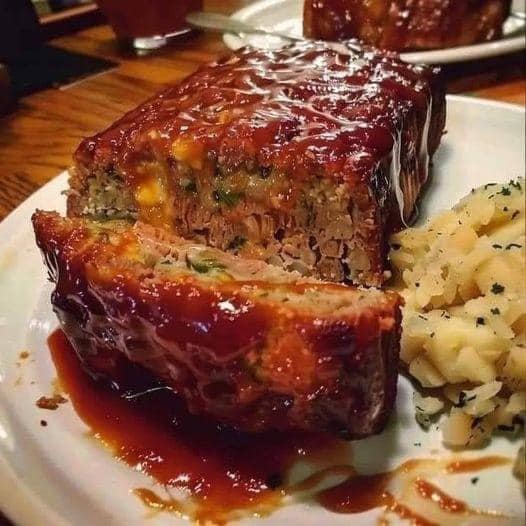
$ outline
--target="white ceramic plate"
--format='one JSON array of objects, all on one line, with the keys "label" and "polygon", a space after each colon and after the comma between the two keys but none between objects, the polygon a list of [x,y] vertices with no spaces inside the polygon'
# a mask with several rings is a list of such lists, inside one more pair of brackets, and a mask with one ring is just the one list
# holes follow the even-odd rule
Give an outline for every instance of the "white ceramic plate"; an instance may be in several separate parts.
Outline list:
[{"label": "white ceramic plate", "polygon": [[[506,22],[504,28],[504,37],[498,41],[440,50],[404,53],[400,56],[407,62],[441,64],[468,61],[501,55],[520,50],[526,47],[525,34],[517,34],[520,29],[524,30],[525,21],[511,16]],[[302,35],[303,4],[305,0],[259,0],[234,13],[231,17],[256,26],[269,30],[298,36]],[[237,49],[248,44],[258,48],[277,48],[288,42],[278,37],[259,35],[244,35],[224,34],[224,42],[232,49]],[[513,11],[525,13],[524,0],[513,0]]]},{"label": "white ceramic plate", "polygon": [[[46,345],[46,338],[57,324],[49,303],[50,286],[34,242],[29,218],[36,208],[64,210],[64,198],[60,193],[66,186],[66,175],[62,174],[29,198],[0,225],[0,508],[19,526],[52,526],[135,525],[144,524],[148,513],[130,489],[153,485],[149,479],[114,460],[111,454],[86,435],[86,428],[68,403],[54,412],[39,410],[34,403],[40,396],[50,394],[54,371]],[[492,181],[506,181],[524,173],[524,111],[518,107],[466,98],[449,97],[447,132],[435,160],[434,181],[423,204],[422,215],[448,208],[473,187]],[[424,432],[415,424],[411,399],[412,390],[408,380],[400,378],[396,417],[388,429],[381,435],[353,444],[353,463],[361,472],[370,473],[392,468],[409,458],[449,455],[442,447],[438,430]],[[476,487],[469,483],[469,475],[450,476],[441,482],[450,494],[463,498],[475,506],[503,511],[518,518],[504,524],[522,524],[524,501],[518,481],[512,477],[510,467],[506,466],[478,473],[480,480]],[[353,516],[332,514],[313,504],[297,503],[285,507],[263,519],[246,518],[239,524],[257,526],[285,524],[320,525],[375,525],[379,510]],[[462,454],[478,456],[496,453],[515,458],[520,443],[497,436],[486,450]],[[165,514],[157,514],[146,521],[151,526],[185,524],[184,520]],[[30,351],[30,358],[20,367],[17,362],[21,350]],[[43,417],[50,424],[44,428],[38,424]]]}]

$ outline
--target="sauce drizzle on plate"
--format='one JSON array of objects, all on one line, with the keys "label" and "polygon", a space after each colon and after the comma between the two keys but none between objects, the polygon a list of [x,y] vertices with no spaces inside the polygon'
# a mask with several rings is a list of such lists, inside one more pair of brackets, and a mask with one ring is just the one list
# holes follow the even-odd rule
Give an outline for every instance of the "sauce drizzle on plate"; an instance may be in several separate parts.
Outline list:
[{"label": "sauce drizzle on plate", "polygon": [[[78,415],[92,431],[93,435],[111,450],[116,458],[152,478],[159,484],[158,488],[137,488],[132,491],[150,510],[174,513],[201,522],[221,524],[244,513],[266,515],[292,498],[313,500],[326,509],[338,513],[360,513],[379,508],[405,519],[415,526],[432,526],[437,523],[414,511],[403,501],[394,496],[389,483],[400,477],[418,498],[432,502],[437,509],[452,516],[485,514],[450,496],[421,476],[440,472],[452,474],[477,471],[509,463],[509,459],[498,457],[453,460],[413,459],[388,472],[370,475],[357,474],[352,466],[341,464],[342,460],[349,457],[348,443],[327,436],[293,432],[253,434],[242,433],[188,413],[182,402],[174,392],[160,384],[142,369],[130,363],[119,373],[125,384],[111,386],[90,376],[85,370],[63,332],[57,329],[50,337],[48,342],[61,384],[68,395]],[[316,469],[300,481],[293,480],[291,469],[299,460]]]}]

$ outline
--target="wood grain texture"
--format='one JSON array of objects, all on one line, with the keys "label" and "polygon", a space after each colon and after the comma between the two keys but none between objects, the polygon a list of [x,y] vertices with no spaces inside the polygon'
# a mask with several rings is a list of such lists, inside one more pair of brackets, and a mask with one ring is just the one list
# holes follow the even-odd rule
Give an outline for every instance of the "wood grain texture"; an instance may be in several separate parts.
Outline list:
[{"label": "wood grain texture", "polygon": [[[136,56],[119,48],[109,27],[104,25],[84,30],[71,35],[55,39],[52,43],[62,48],[112,60],[119,63],[117,68],[60,89],[51,89],[23,98],[11,114],[0,120],[0,220],[36,189],[69,166],[72,153],[82,137],[97,132],[166,84],[175,82],[191,73],[201,65],[227,52],[219,34],[194,34],[148,56]],[[467,92],[474,95],[523,105],[526,91],[523,57],[517,54],[475,63],[452,65],[445,68],[444,73],[450,92]],[[207,0],[204,9],[229,13],[249,3],[245,0]]]}]

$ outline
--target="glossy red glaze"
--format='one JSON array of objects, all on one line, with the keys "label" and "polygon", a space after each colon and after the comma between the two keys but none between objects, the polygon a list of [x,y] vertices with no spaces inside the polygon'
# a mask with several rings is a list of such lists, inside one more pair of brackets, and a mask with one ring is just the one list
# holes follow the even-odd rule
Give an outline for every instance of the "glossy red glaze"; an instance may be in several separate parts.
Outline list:
[{"label": "glossy red glaze", "polygon": [[[192,412],[203,414],[246,430],[287,429],[328,430],[349,437],[365,436],[381,430],[394,403],[397,373],[400,298],[394,294],[380,295],[371,305],[357,306],[356,311],[346,315],[318,314],[294,307],[294,302],[286,303],[254,300],[243,287],[272,289],[272,283],[201,280],[197,274],[170,279],[156,277],[151,268],[140,264],[130,266],[130,255],[139,251],[139,239],[131,228],[120,234],[119,244],[108,243],[104,233],[97,237],[82,220],[66,220],[55,214],[36,213],[34,220],[37,240],[56,286],[52,301],[63,328],[87,367],[118,381],[119,362],[126,359],[144,366],[183,396]],[[342,285],[320,283],[308,287],[332,290],[339,287],[348,293],[353,290]],[[307,284],[279,285],[291,291],[301,291]],[[355,290],[356,298],[364,292]]]},{"label": "glossy red glaze", "polygon": [[510,11],[511,0],[371,0],[367,2],[360,0],[305,0],[304,33],[311,38],[338,40],[349,38],[359,38],[368,44],[387,49],[394,50],[443,48],[471,44],[498,38],[502,33],[502,26]]},{"label": "glossy red glaze", "polygon": [[[391,165],[390,159],[400,142],[400,132],[407,127],[406,148],[416,155],[418,181],[426,181],[429,157],[438,145],[443,124],[443,92],[435,87],[437,70],[427,67],[404,64],[395,57],[369,48],[361,49],[355,43],[327,44],[320,42],[303,42],[275,51],[245,49],[216,63],[202,68],[179,84],[169,88],[131,112],[102,133],[83,141],[76,153],[76,161],[81,168],[117,167],[131,186],[142,176],[137,169],[142,161],[158,160],[164,164],[173,156],[172,146],[177,140],[191,143],[192,156],[213,172],[217,163],[225,171],[242,168],[251,171],[260,167],[271,167],[293,179],[302,179],[320,176],[348,182],[356,186],[381,184],[373,180],[381,161]],[[433,91],[436,97],[432,134],[429,127]]]}]

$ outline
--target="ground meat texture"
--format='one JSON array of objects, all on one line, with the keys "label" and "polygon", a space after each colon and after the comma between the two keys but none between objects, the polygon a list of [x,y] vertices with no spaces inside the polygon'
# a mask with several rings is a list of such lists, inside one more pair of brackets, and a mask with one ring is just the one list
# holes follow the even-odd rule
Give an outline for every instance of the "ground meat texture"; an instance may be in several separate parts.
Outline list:
[{"label": "ground meat texture", "polygon": [[325,431],[351,438],[367,436],[383,429],[395,400],[400,330],[400,299],[397,294],[305,279],[295,272],[288,272],[258,260],[243,258],[189,241],[141,222],[132,227],[127,221],[92,222],[81,219],[62,219],[58,214],[37,212],[33,218],[36,238],[55,286],[51,299],[63,330],[89,371],[117,382],[121,361],[129,360],[153,373],[182,396],[191,411],[244,430],[297,429]]},{"label": "ground meat texture", "polygon": [[362,0],[306,0],[304,6],[304,34],[310,38],[329,40],[339,40],[351,38],[358,38],[370,45],[392,50],[409,50],[443,48],[467,45],[496,39],[502,35],[502,25],[510,13],[511,0],[370,0],[366,2]]},{"label": "ground meat texture", "polygon": [[304,41],[277,51],[244,50],[201,69],[181,83],[151,99],[100,134],[82,142],[76,154],[68,203],[69,216],[137,218],[213,246],[270,262],[308,275],[337,282],[344,281],[378,285],[385,279],[388,235],[412,218],[417,200],[427,180],[430,160],[439,143],[445,120],[445,100],[436,69],[404,64],[393,55],[358,47],[356,43],[336,44]]}]

